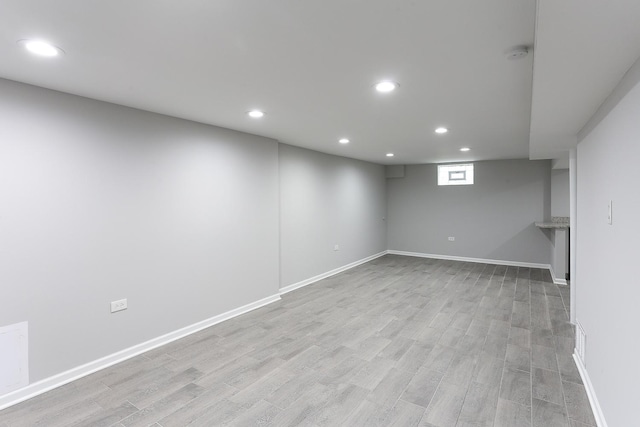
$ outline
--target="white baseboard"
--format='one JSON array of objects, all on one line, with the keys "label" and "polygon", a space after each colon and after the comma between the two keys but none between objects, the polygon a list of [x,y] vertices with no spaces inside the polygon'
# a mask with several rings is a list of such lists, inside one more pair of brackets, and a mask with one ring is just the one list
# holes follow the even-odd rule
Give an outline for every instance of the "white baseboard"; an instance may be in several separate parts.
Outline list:
[{"label": "white baseboard", "polygon": [[4,395],[0,397],[0,410],[16,404],[88,375],[148,351],[232,318],[280,300],[280,295],[276,294],[265,298],[177,330],[96,360],[34,383]]},{"label": "white baseboard", "polygon": [[608,427],[594,389],[587,371],[579,356],[574,352],[573,357],[585,387],[588,398],[598,427]]},{"label": "white baseboard", "polygon": [[329,271],[313,277],[306,279],[284,287],[280,289],[280,294],[282,295],[292,291],[311,284],[326,278],[337,274],[380,257],[386,255],[388,251],[383,251],[381,252],[348,264]]},{"label": "white baseboard", "polygon": [[564,285],[566,286],[568,284],[566,280],[567,279],[558,278],[556,275],[554,270],[552,266],[549,267],[549,268],[552,279],[554,284],[560,285]]},{"label": "white baseboard", "polygon": [[[535,268],[550,268],[549,264],[543,264],[509,261],[473,258],[410,252],[391,250],[387,250],[373,255],[299,282],[281,288],[279,293],[229,311],[128,348],[88,363],[44,379],[12,392],[0,396],[0,410],[16,404],[121,362],[224,321],[280,300],[280,295],[284,294],[355,267],[388,254],[460,261]],[[592,399],[595,395],[587,389],[590,401],[594,405]],[[603,424],[598,423],[598,427],[606,427],[605,418],[601,418]],[[586,386],[585,374],[578,366]]]},{"label": "white baseboard", "polygon": [[432,254],[412,252],[393,250],[388,250],[387,253],[389,254],[407,256],[438,259],[460,261],[478,263],[492,264],[510,266],[524,267],[544,269],[550,269],[550,264],[533,263],[525,262],[500,260],[476,258],[445,255]]}]

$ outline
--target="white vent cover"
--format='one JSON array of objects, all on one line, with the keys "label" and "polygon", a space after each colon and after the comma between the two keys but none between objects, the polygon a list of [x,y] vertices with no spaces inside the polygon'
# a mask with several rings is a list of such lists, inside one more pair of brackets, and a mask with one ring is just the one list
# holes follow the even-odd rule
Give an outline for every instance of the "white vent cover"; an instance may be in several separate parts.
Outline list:
[{"label": "white vent cover", "polygon": [[22,322],[0,328],[0,395],[19,389],[28,385],[29,381],[28,364],[28,322]]}]

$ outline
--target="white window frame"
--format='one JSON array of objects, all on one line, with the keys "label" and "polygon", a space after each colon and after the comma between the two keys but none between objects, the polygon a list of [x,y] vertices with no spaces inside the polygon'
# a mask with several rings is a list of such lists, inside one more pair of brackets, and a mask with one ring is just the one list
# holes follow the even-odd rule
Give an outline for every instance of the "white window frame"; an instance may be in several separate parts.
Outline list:
[{"label": "white window frame", "polygon": [[446,164],[438,165],[438,173],[437,180],[438,186],[447,186],[470,185],[474,184],[474,163],[461,163],[459,164]]}]

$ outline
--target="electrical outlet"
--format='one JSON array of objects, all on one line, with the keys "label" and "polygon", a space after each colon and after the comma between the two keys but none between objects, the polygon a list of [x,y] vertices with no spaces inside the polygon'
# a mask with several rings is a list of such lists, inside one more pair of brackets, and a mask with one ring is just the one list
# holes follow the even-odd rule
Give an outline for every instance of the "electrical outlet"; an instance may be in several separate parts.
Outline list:
[{"label": "electrical outlet", "polygon": [[127,299],[123,299],[111,302],[111,313],[113,313],[127,309]]},{"label": "electrical outlet", "polygon": [[611,225],[612,225],[612,200],[610,200],[608,206],[608,224]]},{"label": "electrical outlet", "polygon": [[339,251],[339,249],[340,249],[338,244],[337,244],[335,245],[334,246],[334,251]]},{"label": "electrical outlet", "polygon": [[450,236],[449,238],[448,236],[448,241],[455,241],[455,237]]}]

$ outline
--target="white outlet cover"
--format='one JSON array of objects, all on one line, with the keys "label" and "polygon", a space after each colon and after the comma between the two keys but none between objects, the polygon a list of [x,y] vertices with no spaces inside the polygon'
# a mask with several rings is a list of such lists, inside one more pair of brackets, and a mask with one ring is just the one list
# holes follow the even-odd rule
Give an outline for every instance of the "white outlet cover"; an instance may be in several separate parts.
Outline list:
[{"label": "white outlet cover", "polygon": [[448,240],[451,241],[455,241],[455,237],[448,237]]}]

